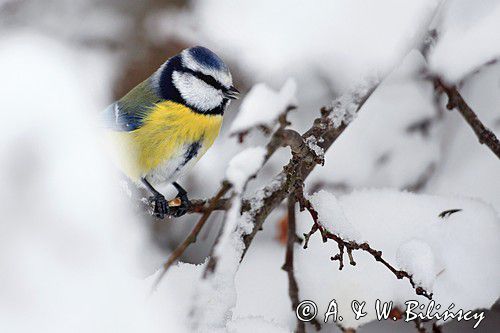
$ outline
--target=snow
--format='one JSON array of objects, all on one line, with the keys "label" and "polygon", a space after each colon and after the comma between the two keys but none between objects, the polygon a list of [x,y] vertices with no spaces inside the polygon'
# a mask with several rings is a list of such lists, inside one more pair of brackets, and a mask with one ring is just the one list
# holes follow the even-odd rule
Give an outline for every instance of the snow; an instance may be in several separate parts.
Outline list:
[{"label": "snow", "polygon": [[200,280],[197,286],[195,295],[196,303],[194,307],[192,328],[196,330],[205,331],[211,331],[224,330],[227,324],[232,319],[232,310],[236,304],[237,297],[237,293],[235,285],[235,276],[244,247],[241,237],[243,234],[243,229],[238,227],[240,206],[239,200],[233,200],[232,206],[227,215],[223,230],[218,242],[215,247],[213,255],[217,260],[217,265],[213,273],[209,273],[208,276]]},{"label": "snow", "polygon": [[366,97],[370,90],[374,88],[377,84],[379,80],[377,79],[370,79],[372,80],[367,80],[361,84],[359,84],[349,92],[343,94],[332,102],[332,111],[330,116],[334,125],[337,129],[341,124],[349,125],[348,124],[355,119],[358,110],[360,105]]},{"label": "snow", "polygon": [[[162,332],[166,324],[176,331],[178,320],[168,313],[176,308],[173,299],[164,299],[153,307],[145,300],[149,286],[137,277],[139,253],[148,251],[145,245],[146,235],[139,220],[134,215],[112,167],[101,147],[99,134],[91,118],[101,108],[98,96],[92,94],[92,85],[84,79],[84,71],[93,70],[93,63],[81,63],[80,53],[51,39],[28,32],[3,36],[0,40],[0,61],[3,119],[8,125],[0,133],[0,183],[1,240],[0,248],[0,331],[5,332],[135,332],[139,331]],[[93,75],[98,83],[106,82],[106,71]],[[94,61],[106,61],[95,54]],[[159,318],[159,311],[166,312]]]},{"label": "snow", "polygon": [[293,331],[282,327],[272,322],[259,317],[249,317],[247,318],[240,318],[229,323],[228,326],[228,332],[243,333],[265,332],[266,333],[289,333]]},{"label": "snow", "polygon": [[[499,217],[491,207],[477,200],[454,197],[445,197],[413,194],[391,190],[362,190],[338,198],[337,204],[343,211],[346,218],[359,229],[373,247],[383,251],[383,257],[397,268],[404,268],[415,274],[414,278],[423,284],[433,284],[434,300],[445,308],[453,301],[456,308],[473,309],[491,306],[499,292],[499,268],[477,259],[488,255],[487,263],[499,262],[500,246],[496,240],[500,229]],[[198,286],[207,283],[200,279],[204,265],[181,264],[171,269],[155,298],[169,297],[178,300],[178,309],[174,314],[183,320],[190,312],[190,302],[204,309],[209,319],[223,308],[222,325],[198,327],[231,331],[249,330],[271,332],[293,331],[295,324],[295,314],[291,309],[288,294],[286,274],[280,269],[284,259],[284,248],[273,240],[274,230],[268,225],[255,241],[238,270],[234,273],[236,261],[231,260],[230,280],[225,280],[218,276],[210,285],[219,288],[208,300],[200,297]],[[417,299],[424,304],[428,301],[424,298],[417,296],[407,280],[399,280],[372,257],[361,251],[352,253],[358,265],[354,266],[346,265],[342,271],[338,271],[338,264],[331,262],[329,257],[338,251],[336,244],[330,241],[324,244],[318,234],[310,239],[308,250],[296,245],[295,275],[299,283],[299,299],[313,299],[317,304],[321,316],[331,299],[337,299],[345,327],[356,327],[376,320],[373,305],[378,298],[384,301],[394,300],[396,306],[404,306],[403,301]],[[353,299],[367,302],[365,309],[368,315],[357,322],[351,317],[350,304]],[[298,233],[306,232],[313,223],[307,212],[298,213]],[[446,220],[438,217],[441,212],[453,208],[462,208],[461,212],[450,215]],[[284,213],[277,211],[269,217],[273,221]],[[229,251],[229,257],[233,257],[234,250],[230,246],[220,251]],[[333,323],[325,324],[324,330],[332,330]],[[161,288],[171,291],[167,294],[161,294]]]},{"label": "snow", "polygon": [[[159,309],[154,314],[153,321],[160,323],[164,322],[163,329],[167,328],[167,330],[174,329],[177,333],[190,332],[190,313],[193,303],[197,301],[194,297],[195,287],[201,279],[206,262],[198,265],[181,262],[172,266],[162,280],[153,293],[145,294],[146,304],[153,308]],[[163,273],[160,268],[144,281],[146,285],[150,286],[154,285],[159,275]],[[175,306],[165,309],[163,304],[165,299],[171,300],[175,302]],[[175,327],[171,328],[169,321],[176,317]]]},{"label": "snow", "polygon": [[267,184],[264,188],[260,189],[249,198],[250,202],[251,209],[250,209],[249,213],[252,214],[262,208],[264,203],[264,199],[272,195],[274,191],[281,187],[283,183],[286,179],[285,175],[280,174],[271,180]]},{"label": "snow", "polygon": [[434,254],[431,247],[424,241],[417,239],[413,239],[400,245],[396,255],[398,264],[401,269],[406,271],[412,275],[417,285],[424,287],[427,291],[432,292],[433,283],[438,273],[435,268],[435,263]]},{"label": "snow", "polygon": [[[199,298],[200,293],[206,286],[202,277],[207,261],[202,264],[196,265],[185,263],[180,263],[172,267],[156,291],[148,299],[146,303],[152,307],[162,306],[163,299],[174,299],[176,306],[169,310],[169,314],[178,319],[182,324],[177,327],[177,332],[188,332],[193,331],[191,310],[197,306],[206,312],[206,316],[210,318],[221,310],[227,310],[226,302],[230,299],[236,298],[236,294],[229,293],[223,291],[228,287],[224,281],[219,280],[218,290],[209,301],[209,303],[203,303],[203,299]],[[216,318],[222,318],[222,326],[198,326],[199,332],[267,332],[271,333],[292,332],[287,327],[287,321],[282,320],[289,312],[290,304],[285,307],[281,307],[281,303],[274,303],[273,311],[281,311],[280,316],[270,316],[270,312],[255,303],[264,299],[263,295],[267,289],[261,287],[252,288],[253,271],[248,275],[248,265],[244,264],[241,270],[236,274],[235,281],[237,289],[237,306],[230,311],[235,314]],[[278,265],[273,262],[260,262],[261,267],[275,271],[266,273],[268,279],[279,278],[284,292],[286,287],[286,279]],[[274,258],[278,253],[281,261],[280,249],[274,247],[270,248],[263,244],[257,259],[253,256],[249,259],[252,263],[251,267],[254,267],[264,250]],[[146,282],[153,284],[161,270],[149,277]],[[155,314],[159,317],[154,319],[159,321],[164,320],[161,308]],[[278,287],[274,282],[267,287],[275,292]],[[231,278],[230,287],[234,287]],[[277,302],[283,301],[279,297]],[[230,308],[235,305],[231,302]],[[266,302],[267,306],[272,303]]]},{"label": "snow", "polygon": [[200,302],[194,306],[194,316],[193,329],[207,331],[225,330],[232,317],[232,312],[237,302],[237,291],[235,283],[235,278],[244,249],[243,236],[250,233],[254,228],[248,213],[241,214],[242,191],[249,178],[257,172],[262,165],[267,150],[262,147],[252,147],[244,150],[235,156],[230,162],[226,172],[227,180],[232,183],[234,189],[231,194],[232,202],[231,207],[227,213],[220,237],[215,245],[212,256],[216,258],[217,264],[214,270],[201,280],[197,288],[196,300]]},{"label": "snow", "polygon": [[256,174],[262,165],[267,151],[264,147],[249,147],[237,154],[230,161],[226,173],[226,178],[235,188],[238,193],[241,193],[246,183],[250,177]]},{"label": "snow", "polygon": [[429,59],[431,70],[440,75],[452,83],[459,81],[465,76],[491,60],[500,57],[500,40],[497,35],[500,28],[500,3],[496,1],[481,1],[477,3],[472,3],[462,0],[460,1],[449,2],[447,11],[445,12],[442,25],[439,30],[438,41]]},{"label": "snow", "polygon": [[308,197],[313,207],[317,212],[319,221],[328,231],[341,237],[342,239],[350,241],[362,242],[359,231],[348,221],[336,197],[332,194],[324,190],[321,190]]},{"label": "snow", "polygon": [[272,129],[280,114],[284,112],[289,106],[296,106],[297,102],[296,95],[297,85],[294,79],[289,78],[283,85],[279,91],[275,91],[264,83],[259,83],[253,86],[246,96],[241,105],[237,116],[231,126],[230,132],[234,134],[247,131],[252,128],[259,126],[264,126]]},{"label": "snow", "polygon": [[445,143],[441,141],[444,135],[452,133],[438,120],[434,121],[427,136],[417,132],[409,133],[408,128],[413,124],[437,117],[437,111],[432,102],[433,94],[432,85],[422,80],[415,80],[415,76],[425,63],[423,57],[416,51],[411,51],[397,69],[384,79],[364,105],[354,120],[337,140],[332,148],[325,153],[325,166],[314,170],[308,179],[310,184],[327,181],[334,184],[345,184],[346,188],[378,187],[383,186],[399,188],[406,188],[423,175],[428,168],[439,163],[442,156]]},{"label": "snow", "polygon": [[245,318],[249,316],[259,318],[265,318],[266,320],[274,322],[283,327],[288,327],[290,331],[295,327],[295,317],[292,311],[290,300],[288,296],[288,283],[286,273],[281,269],[284,259],[284,248],[272,238],[274,233],[274,228],[268,227],[255,239],[239,269],[236,276],[236,285],[238,292],[237,303],[233,313],[235,318]]},{"label": "snow", "polygon": [[305,142],[310,150],[312,150],[319,158],[323,158],[324,156],[324,149],[319,146],[318,144],[318,140],[313,136],[310,136],[306,138]]},{"label": "snow", "polygon": [[339,87],[343,89],[365,77],[374,74],[381,74],[393,67],[408,52],[408,45],[412,45],[424,33],[441,1],[433,0],[424,0],[405,1],[385,0],[374,3],[364,1],[324,0],[315,2],[313,7],[298,1],[279,0],[270,5],[268,1],[263,0],[234,2],[229,0],[208,0],[193,4],[193,16],[180,22],[172,23],[180,35],[192,40],[194,29],[197,43],[200,39],[207,45],[212,45],[220,51],[236,61],[247,76],[256,80],[277,83],[282,82],[290,73],[299,75],[304,79],[299,82],[299,87],[311,83],[311,77],[318,79],[318,73],[325,75],[335,88]]},{"label": "snow", "polygon": [[[456,308],[471,309],[490,308],[500,293],[500,266],[492,264],[500,261],[500,245],[498,241],[500,222],[498,215],[489,205],[477,200],[455,197],[445,197],[413,194],[391,190],[361,190],[339,198],[338,202],[349,222],[356,227],[369,244],[374,248],[382,251],[385,259],[396,267],[409,269],[417,280],[432,287],[433,299],[444,308],[453,302]],[[338,271],[338,265],[330,261],[330,257],[338,250],[334,242],[323,243],[319,235],[313,235],[306,250],[298,249],[296,253],[296,275],[298,279],[301,299],[313,299],[320,309],[326,309],[330,300],[336,298],[340,309],[350,309],[352,299],[374,304],[376,299],[391,300],[404,307],[404,301],[416,299],[423,303],[429,302],[422,296],[417,296],[407,280],[399,280],[382,265],[362,251],[352,252],[357,266],[346,265],[342,271]],[[368,315],[359,320],[354,320],[352,312],[345,310],[341,312],[344,327],[357,327],[375,319],[375,312],[367,311]],[[312,224],[311,218],[306,211],[298,215],[298,233],[307,232]],[[443,211],[456,208],[463,210],[444,219],[437,216]]]}]

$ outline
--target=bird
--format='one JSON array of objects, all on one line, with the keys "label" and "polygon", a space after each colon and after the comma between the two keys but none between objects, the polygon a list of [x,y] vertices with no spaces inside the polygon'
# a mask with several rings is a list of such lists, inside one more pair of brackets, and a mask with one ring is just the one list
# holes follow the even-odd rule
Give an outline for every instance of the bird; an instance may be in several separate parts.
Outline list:
[{"label": "bird", "polygon": [[[107,107],[101,114],[108,142],[112,142],[113,155],[119,169],[134,183],[150,192],[149,200],[153,204],[155,216],[162,219],[166,216],[178,217],[184,215],[191,204],[186,190],[176,181],[182,176],[199,160],[212,145],[219,134],[224,114],[231,100],[238,99],[240,92],[234,87],[232,76],[228,67],[220,57],[206,47],[194,46],[183,50],[163,63],[151,76],[135,87],[124,96]],[[178,192],[176,198],[180,198],[180,206],[172,210],[163,194],[156,189],[157,185],[171,183]]]}]

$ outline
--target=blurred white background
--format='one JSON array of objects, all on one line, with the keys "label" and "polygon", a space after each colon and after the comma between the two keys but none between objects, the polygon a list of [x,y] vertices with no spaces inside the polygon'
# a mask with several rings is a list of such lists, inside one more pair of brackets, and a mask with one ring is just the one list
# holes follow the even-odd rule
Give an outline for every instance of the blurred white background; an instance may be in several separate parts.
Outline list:
[{"label": "blurred white background", "polygon": [[[484,251],[498,251],[500,199],[500,161],[478,140],[458,112],[445,110],[446,98],[437,94],[425,74],[432,73],[455,85],[486,126],[500,136],[500,63],[493,60],[500,56],[500,1],[435,0],[327,1],[241,1],[219,0],[194,1],[130,0],[0,0],[0,99],[2,122],[0,137],[0,332],[110,331],[179,332],[187,330],[186,322],[200,272],[200,265],[205,259],[220,228],[222,212],[213,215],[196,243],[185,252],[181,265],[170,270],[157,293],[150,294],[152,276],[197,220],[195,215],[160,222],[139,212],[124,191],[118,174],[105,155],[95,121],[100,111],[150,75],[164,61],[187,46],[204,45],[227,61],[243,97],[255,83],[263,82],[278,91],[290,77],[297,83],[298,109],[289,114],[292,127],[302,133],[319,114],[319,109],[370,76],[384,79],[361,113],[325,155],[326,165],[316,168],[305,184],[310,193],[323,188],[340,197],[367,188],[400,190],[449,197],[453,204],[482,205],[477,214],[467,215],[466,224],[483,215],[476,228],[467,229],[471,238],[451,237],[454,246],[474,247],[466,241],[483,239]],[[296,321],[288,299],[286,273],[280,269],[284,256],[282,221],[287,211],[283,206],[272,213],[236,276],[237,299],[228,331],[292,331]],[[228,131],[239,109],[234,103],[226,113],[220,137],[189,175],[180,181],[193,199],[213,196],[224,176],[230,159],[245,147],[266,144],[266,136],[254,130],[241,145]],[[483,277],[481,290],[472,290],[477,297],[464,293],[463,303],[477,299],[475,307],[489,307],[500,294],[500,264],[496,253],[472,253],[462,274],[474,282],[474,272]],[[341,273],[328,257],[335,250],[330,246],[324,257],[327,267],[321,275],[328,280],[337,281],[347,300],[370,283],[360,267],[377,264],[367,259]],[[249,195],[271,179],[289,159],[288,150],[279,151],[260,172],[258,180],[250,183]],[[342,292],[312,274],[314,260],[306,259],[301,267],[305,293],[314,282],[320,291],[333,297]],[[415,331],[413,324],[372,322],[360,327],[358,332]],[[399,223],[383,214],[401,203],[387,195],[380,198],[379,223],[396,230]],[[426,61],[417,49],[429,29],[437,29],[439,36]],[[498,310],[489,311],[478,332],[497,332],[500,326]],[[471,323],[446,324],[444,332],[471,331]],[[356,287],[341,284],[343,273],[362,279]],[[388,284],[381,290],[393,290],[394,277],[377,270]],[[429,207],[432,197],[422,196],[416,207]],[[394,238],[412,234],[400,226]],[[323,332],[339,330],[333,325],[324,325]],[[482,274],[482,267],[490,265],[494,268]],[[307,215],[298,217],[307,227]],[[255,315],[260,322],[245,321]],[[361,214],[358,221],[372,221]],[[408,286],[398,287],[403,296]],[[353,197],[341,200],[348,206]],[[167,186],[162,191],[176,193]]]}]

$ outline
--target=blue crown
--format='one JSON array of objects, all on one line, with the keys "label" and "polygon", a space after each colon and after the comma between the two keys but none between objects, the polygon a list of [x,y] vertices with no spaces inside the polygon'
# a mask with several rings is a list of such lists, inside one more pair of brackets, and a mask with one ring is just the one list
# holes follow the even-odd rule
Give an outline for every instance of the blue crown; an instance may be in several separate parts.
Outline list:
[{"label": "blue crown", "polygon": [[189,49],[189,52],[196,61],[202,65],[211,68],[218,70],[222,70],[226,71],[227,67],[223,61],[214,53],[208,49],[204,47],[200,46],[196,46]]}]

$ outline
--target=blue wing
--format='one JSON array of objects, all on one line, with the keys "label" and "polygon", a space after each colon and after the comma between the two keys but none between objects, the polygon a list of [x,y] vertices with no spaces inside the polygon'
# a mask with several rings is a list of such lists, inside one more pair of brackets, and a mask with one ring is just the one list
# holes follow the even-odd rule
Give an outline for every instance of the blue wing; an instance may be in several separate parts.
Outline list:
[{"label": "blue wing", "polygon": [[114,102],[103,111],[101,115],[101,120],[106,128],[117,131],[132,131],[136,129],[141,127],[143,122],[144,116],[140,113],[128,112],[121,107],[120,106],[119,102]]},{"label": "blue wing", "polygon": [[106,108],[101,115],[101,119],[105,126],[109,129],[117,131],[132,131],[141,127],[145,118],[149,115],[153,107],[162,100],[156,93],[150,84],[150,80],[148,79],[137,86],[126,95]]}]

